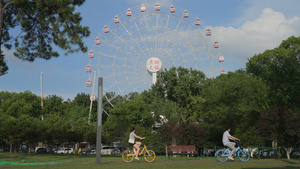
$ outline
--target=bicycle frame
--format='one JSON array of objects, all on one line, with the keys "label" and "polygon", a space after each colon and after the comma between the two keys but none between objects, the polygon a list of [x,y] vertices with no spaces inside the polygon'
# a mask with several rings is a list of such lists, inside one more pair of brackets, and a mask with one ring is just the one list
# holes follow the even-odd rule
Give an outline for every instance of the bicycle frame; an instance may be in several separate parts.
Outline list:
[{"label": "bicycle frame", "polygon": [[[231,153],[229,148],[223,149],[221,149],[216,152],[217,159],[222,162],[228,161],[227,160]],[[242,149],[241,149],[239,145],[238,146],[234,153],[233,154],[237,153],[237,157],[243,162],[247,162],[250,158],[250,156],[249,152],[245,151]]]},{"label": "bicycle frame", "polygon": [[142,150],[140,151],[139,156],[143,154],[145,150],[145,154],[147,151],[147,147],[144,143],[144,146]]},{"label": "bicycle frame", "polygon": [[[144,146],[142,150],[139,151],[141,152],[137,155],[139,156],[147,152],[147,147],[144,143]],[[135,152],[134,154],[130,154],[130,156],[135,156],[136,154]],[[134,147],[131,148],[136,149]],[[144,153],[144,151],[145,151],[145,152]]]},{"label": "bicycle frame", "polygon": [[[231,153],[229,149],[230,148],[227,148],[224,153],[223,155],[222,153],[222,156],[227,157],[229,157],[230,153]],[[235,152],[236,153],[240,151],[242,152],[240,153],[243,153],[241,147],[240,149],[239,145]]]}]

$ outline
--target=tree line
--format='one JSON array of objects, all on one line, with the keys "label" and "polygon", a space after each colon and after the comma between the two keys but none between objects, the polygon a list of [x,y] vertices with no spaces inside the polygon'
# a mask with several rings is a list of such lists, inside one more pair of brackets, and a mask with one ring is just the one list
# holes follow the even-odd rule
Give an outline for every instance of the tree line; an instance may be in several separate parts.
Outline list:
[{"label": "tree line", "polygon": [[[222,146],[222,134],[227,126],[232,127],[232,134],[241,139],[244,144],[250,146],[264,146],[283,147],[286,151],[288,156],[295,147],[300,146],[300,102],[300,37],[290,37],[275,48],[253,56],[246,64],[246,69],[223,74],[215,78],[207,78],[202,71],[182,67],[166,69],[158,74],[157,82],[151,88],[140,93],[131,94],[132,99],[128,100],[123,96],[119,96],[112,92],[107,94],[115,96],[113,107],[108,104],[104,104],[105,114],[103,114],[102,143],[108,144],[119,140],[126,146],[131,127],[135,127],[138,135],[146,136],[146,143],[152,145],[155,149],[166,150],[167,145],[184,145],[193,144],[200,148],[206,148],[216,146]],[[36,142],[43,142],[51,146],[65,142],[75,142],[88,141],[95,144],[96,138],[96,112],[97,100],[93,105],[91,122],[88,126],[88,116],[90,100],[88,94],[80,93],[72,100],[64,101],[61,97],[54,95],[44,98],[44,106],[41,108],[41,98],[28,91],[18,93],[1,91],[0,96],[0,138],[2,142],[12,146],[19,143],[32,144]],[[106,102],[105,97],[102,102]],[[44,119],[40,120],[43,115]]]}]

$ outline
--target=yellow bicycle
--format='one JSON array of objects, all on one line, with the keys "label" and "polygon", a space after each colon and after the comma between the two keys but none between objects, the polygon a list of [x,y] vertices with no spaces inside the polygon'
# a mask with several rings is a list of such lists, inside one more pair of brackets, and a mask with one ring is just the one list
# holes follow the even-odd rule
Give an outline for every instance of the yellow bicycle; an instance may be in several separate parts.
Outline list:
[{"label": "yellow bicycle", "polygon": [[[147,145],[146,147],[145,143],[143,148],[140,152],[138,156],[142,155],[143,153],[144,155],[144,157],[145,161],[149,162],[153,162],[154,161],[156,156],[154,151],[150,150],[147,150]],[[122,155],[122,158],[124,162],[128,163],[132,161],[133,161],[134,158],[136,154],[135,153],[133,150],[125,150]],[[134,149],[133,146],[132,149]]]}]

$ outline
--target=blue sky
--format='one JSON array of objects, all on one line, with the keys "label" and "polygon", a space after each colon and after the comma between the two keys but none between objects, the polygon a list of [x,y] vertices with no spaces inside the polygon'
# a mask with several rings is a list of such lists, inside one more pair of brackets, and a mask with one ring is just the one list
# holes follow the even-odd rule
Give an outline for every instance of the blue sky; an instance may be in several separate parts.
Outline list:
[{"label": "blue sky", "polygon": [[[254,55],[278,46],[281,42],[291,36],[300,36],[300,10],[299,12],[300,1],[296,0],[218,0],[211,1],[194,0],[164,0],[156,2],[161,4],[161,9],[168,9],[172,3],[176,9],[188,10],[192,16],[201,18],[201,25],[212,28],[214,38],[220,41],[220,52],[225,56],[225,60],[222,66],[226,71],[234,71],[238,69],[245,68],[245,62]],[[73,99],[80,92],[91,94],[92,89],[85,86],[86,80],[94,76],[85,72],[86,65],[90,63],[93,65],[97,65],[97,55],[94,61],[89,60],[87,53],[77,53],[65,56],[63,51],[58,50],[62,56],[47,61],[39,59],[32,63],[24,62],[13,56],[11,51],[3,50],[9,67],[9,73],[0,77],[0,91],[21,92],[28,90],[38,95],[41,95],[40,78],[41,71],[43,74],[43,90],[44,96],[51,95],[61,96],[65,99]],[[147,11],[154,10],[155,1],[137,0],[113,0],[109,1],[99,0],[87,0],[84,4],[75,10],[81,13],[82,19],[82,25],[90,27],[91,33],[91,37],[83,39],[89,50],[94,48],[94,40],[96,36],[103,36],[103,25],[109,25],[112,21],[114,16],[124,13],[129,8],[134,9],[139,7],[142,3],[146,5]],[[182,17],[182,14],[176,11],[175,14]],[[12,34],[17,34],[19,30],[14,30]],[[107,41],[111,44],[116,44],[116,42]]]}]

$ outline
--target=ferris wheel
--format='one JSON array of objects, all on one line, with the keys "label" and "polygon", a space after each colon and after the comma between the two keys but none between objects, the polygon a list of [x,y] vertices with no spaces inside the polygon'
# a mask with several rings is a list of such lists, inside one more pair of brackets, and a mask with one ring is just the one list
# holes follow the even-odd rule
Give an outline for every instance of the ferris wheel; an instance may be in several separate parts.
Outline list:
[{"label": "ferris wheel", "polygon": [[[156,82],[156,77],[159,72],[172,67],[181,67],[197,69],[205,73],[210,78],[224,72],[221,64],[224,60],[224,56],[220,53],[220,44],[214,37],[211,28],[203,24],[201,19],[195,16],[185,9],[181,9],[172,5],[165,7],[160,6],[159,3],[155,3],[151,6],[142,5],[128,9],[117,15],[113,16],[111,22],[102,26],[102,30],[95,39],[94,44],[88,53],[89,61],[85,71],[89,72],[89,78],[86,82],[86,86],[92,87],[92,76],[90,72],[97,71],[97,76],[103,77],[103,94],[107,101],[102,105],[109,104],[113,106],[111,102],[118,95],[124,96],[129,99],[136,92],[141,92],[145,90],[150,89],[152,84]],[[106,94],[113,92],[115,95]]]}]

